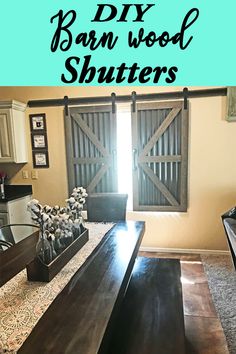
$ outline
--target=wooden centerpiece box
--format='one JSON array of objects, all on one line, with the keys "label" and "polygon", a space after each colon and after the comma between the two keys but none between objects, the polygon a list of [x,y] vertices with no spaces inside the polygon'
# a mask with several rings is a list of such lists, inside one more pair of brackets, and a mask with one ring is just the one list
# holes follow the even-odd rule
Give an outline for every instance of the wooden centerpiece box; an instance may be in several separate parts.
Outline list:
[{"label": "wooden centerpiece box", "polygon": [[54,258],[52,262],[48,264],[44,264],[38,257],[34,258],[27,266],[27,277],[29,281],[33,281],[48,282],[52,280],[55,276],[80,249],[85,245],[89,238],[88,229],[85,229],[82,233],[55,258]]}]

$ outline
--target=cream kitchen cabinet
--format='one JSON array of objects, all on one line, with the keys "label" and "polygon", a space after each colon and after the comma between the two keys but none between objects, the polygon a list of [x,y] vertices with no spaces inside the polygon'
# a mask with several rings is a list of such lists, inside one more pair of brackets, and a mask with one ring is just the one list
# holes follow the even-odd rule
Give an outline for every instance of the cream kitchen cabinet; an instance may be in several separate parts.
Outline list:
[{"label": "cream kitchen cabinet", "polygon": [[7,224],[32,224],[32,220],[31,217],[30,212],[27,211],[27,204],[31,199],[31,195],[26,196],[3,203],[0,203],[0,227]]},{"label": "cream kitchen cabinet", "polygon": [[25,114],[26,104],[14,100],[12,101],[0,101],[0,163],[25,163],[28,161],[27,150],[26,138],[25,119]]},{"label": "cream kitchen cabinet", "polygon": [[5,212],[1,212],[0,210],[0,227],[4,225],[8,224],[8,214]]}]

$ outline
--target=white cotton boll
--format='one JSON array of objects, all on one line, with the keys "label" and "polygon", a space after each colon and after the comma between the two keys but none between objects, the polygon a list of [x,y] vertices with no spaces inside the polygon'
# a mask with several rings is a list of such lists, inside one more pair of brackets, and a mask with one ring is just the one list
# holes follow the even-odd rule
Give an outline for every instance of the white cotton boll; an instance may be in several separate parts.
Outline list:
[{"label": "white cotton boll", "polygon": [[72,204],[76,202],[74,197],[70,197],[69,199],[69,203],[71,203]]},{"label": "white cotton boll", "polygon": [[40,211],[38,207],[37,206],[33,206],[32,208],[31,206],[31,210],[36,213],[38,213]]},{"label": "white cotton boll", "polygon": [[55,236],[51,233],[49,234],[50,236],[52,241],[56,240],[55,239]]},{"label": "white cotton boll", "polygon": [[28,207],[31,209],[35,207],[38,207],[38,204],[36,203],[32,203],[32,199],[28,204]]},{"label": "white cotton boll", "polygon": [[29,203],[34,204],[38,203],[37,202],[36,199],[31,199]]},{"label": "white cotton boll", "polygon": [[39,201],[36,199],[32,199],[31,202],[33,204],[39,204]]},{"label": "white cotton boll", "polygon": [[68,215],[64,213],[60,215],[61,220],[65,221],[64,220],[66,219],[66,215]]},{"label": "white cotton boll", "polygon": [[43,213],[42,215],[42,219],[45,223],[48,219],[49,221],[49,216],[47,214]]},{"label": "white cotton boll", "polygon": [[32,207],[30,208],[35,209],[39,209],[39,208],[37,204],[34,204],[30,206]]}]

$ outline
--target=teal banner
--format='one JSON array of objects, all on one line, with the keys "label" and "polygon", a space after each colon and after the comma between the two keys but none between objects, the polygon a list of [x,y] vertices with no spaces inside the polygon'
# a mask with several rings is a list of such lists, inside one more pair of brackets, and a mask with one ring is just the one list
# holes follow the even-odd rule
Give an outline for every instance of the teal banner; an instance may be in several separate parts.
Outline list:
[{"label": "teal banner", "polygon": [[236,86],[235,55],[235,24],[236,0],[217,1],[209,0],[185,0],[129,1],[89,0],[81,2],[73,0],[55,1],[46,0],[39,2],[27,0],[8,0],[0,3],[1,15],[0,27],[1,45],[0,68],[0,86],[41,86],[80,85],[84,86],[111,85],[126,85],[136,86],[140,85],[157,86],[171,85],[190,86],[217,85]]}]

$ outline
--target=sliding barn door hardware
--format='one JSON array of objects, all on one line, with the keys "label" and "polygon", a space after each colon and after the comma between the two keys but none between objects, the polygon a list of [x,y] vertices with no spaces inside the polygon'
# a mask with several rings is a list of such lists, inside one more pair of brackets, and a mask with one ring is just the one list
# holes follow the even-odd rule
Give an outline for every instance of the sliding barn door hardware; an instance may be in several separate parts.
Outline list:
[{"label": "sliding barn door hardware", "polygon": [[[88,105],[89,104],[93,105],[98,104],[106,104],[111,102],[111,96],[84,97],[70,98],[66,97],[60,99],[56,99],[32,100],[28,101],[28,107],[32,108],[37,107],[46,107],[65,106],[65,110],[68,106]],[[145,101],[155,101],[166,100],[183,99],[183,90],[179,91],[165,92],[146,94],[136,94],[134,91],[131,96],[130,95],[116,95],[116,103],[121,103],[128,102],[132,101],[133,110],[136,109],[136,101],[142,102]],[[188,99],[204,97],[227,96],[227,87],[221,87],[219,88],[215,88],[195,90],[190,90],[186,91]]]},{"label": "sliding barn door hardware", "polygon": [[136,111],[136,93],[134,90],[131,95],[132,105],[132,112],[135,113]]},{"label": "sliding barn door hardware", "polygon": [[111,94],[112,108],[112,113],[115,114],[116,112],[116,95],[114,92]]},{"label": "sliding barn door hardware", "polygon": [[68,109],[69,100],[68,96],[64,96],[64,100],[65,112],[66,117],[70,116],[69,115],[69,107]]},{"label": "sliding barn door hardware", "polygon": [[186,86],[183,90],[184,102],[184,110],[187,110],[188,108],[188,89]]}]

